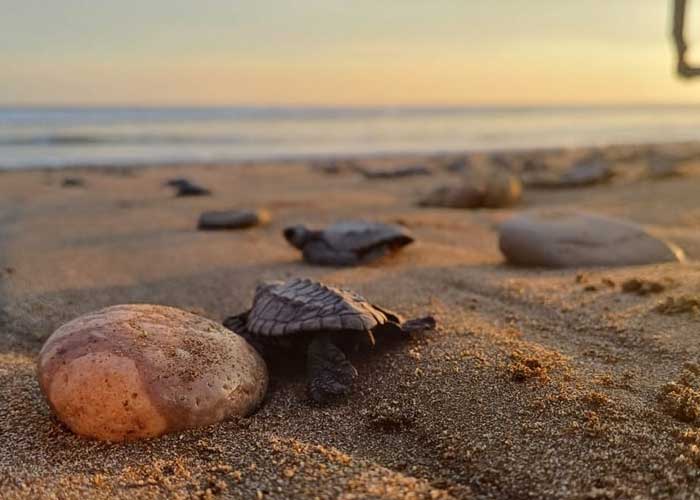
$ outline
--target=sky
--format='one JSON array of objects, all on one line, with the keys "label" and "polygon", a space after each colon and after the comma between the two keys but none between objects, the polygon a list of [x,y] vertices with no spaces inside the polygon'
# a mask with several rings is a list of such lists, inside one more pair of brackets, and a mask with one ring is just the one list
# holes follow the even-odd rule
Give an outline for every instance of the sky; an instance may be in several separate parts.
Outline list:
[{"label": "sky", "polygon": [[[79,0],[0,0],[0,105],[42,104],[203,105],[506,105],[700,102],[700,80],[688,82],[677,79],[673,72],[673,54],[669,36],[670,0],[248,0],[127,0],[111,1]],[[697,44],[700,55],[700,4],[691,9],[689,39]]]}]

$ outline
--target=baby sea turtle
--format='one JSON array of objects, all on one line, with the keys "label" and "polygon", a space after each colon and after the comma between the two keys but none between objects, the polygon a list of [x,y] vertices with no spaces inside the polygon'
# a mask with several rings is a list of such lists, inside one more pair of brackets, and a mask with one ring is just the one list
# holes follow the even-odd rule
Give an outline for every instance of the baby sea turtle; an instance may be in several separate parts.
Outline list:
[{"label": "baby sea turtle", "polygon": [[397,251],[401,248],[413,242],[414,239],[405,228],[396,225],[359,221],[347,221],[334,224],[323,230],[313,230],[301,225],[292,226],[285,229],[283,233],[287,241],[293,246],[302,250],[304,260],[312,264],[338,266],[350,266],[364,264]]},{"label": "baby sea turtle", "polygon": [[391,179],[418,176],[427,176],[432,174],[432,171],[427,167],[420,165],[411,165],[413,166],[408,166],[386,169],[373,169],[359,168],[357,169],[366,179]]},{"label": "baby sea turtle", "polygon": [[84,187],[85,185],[85,180],[79,177],[65,177],[62,181],[62,187]]},{"label": "baby sea turtle", "polygon": [[226,327],[243,336],[264,353],[266,346],[289,347],[305,347],[310,396],[319,403],[331,397],[348,393],[357,372],[346,356],[342,348],[363,343],[373,346],[375,342],[374,334],[406,334],[428,330],[435,327],[435,320],[432,316],[406,321],[397,314],[372,304],[355,292],[330,286],[307,279],[296,278],[285,282],[278,281],[263,283],[257,287],[251,310],[229,317],[223,323]]},{"label": "baby sea turtle", "polygon": [[177,197],[210,195],[212,191],[193,183],[189,180],[185,178],[174,178],[165,182],[166,187],[167,186],[173,187],[177,189],[176,195]]}]

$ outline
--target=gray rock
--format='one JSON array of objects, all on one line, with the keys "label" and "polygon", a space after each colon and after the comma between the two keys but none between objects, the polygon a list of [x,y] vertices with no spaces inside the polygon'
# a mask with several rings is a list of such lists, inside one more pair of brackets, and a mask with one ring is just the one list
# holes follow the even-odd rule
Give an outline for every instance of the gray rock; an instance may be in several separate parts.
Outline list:
[{"label": "gray rock", "polygon": [[641,226],[621,220],[582,212],[556,211],[555,212],[520,214],[506,221],[499,228],[499,246],[506,259],[512,264],[537,267],[564,268],[571,267],[640,265],[663,262],[684,261],[684,256],[682,250],[649,234]]},{"label": "gray rock", "polygon": [[208,211],[201,214],[198,223],[198,228],[202,230],[219,230],[248,228],[269,222],[270,216],[268,212],[264,210],[230,210],[226,211]]}]

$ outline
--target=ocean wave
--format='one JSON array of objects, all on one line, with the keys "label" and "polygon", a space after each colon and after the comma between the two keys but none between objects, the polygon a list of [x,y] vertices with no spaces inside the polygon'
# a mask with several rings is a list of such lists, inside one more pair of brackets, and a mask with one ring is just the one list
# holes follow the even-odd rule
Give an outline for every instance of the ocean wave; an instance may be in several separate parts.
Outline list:
[{"label": "ocean wave", "polygon": [[7,146],[48,146],[52,147],[69,146],[112,145],[176,145],[180,144],[211,145],[260,144],[272,144],[280,141],[279,139],[267,137],[249,137],[225,135],[213,136],[189,135],[163,135],[159,134],[127,135],[107,135],[103,134],[95,135],[71,134],[42,134],[38,135],[0,136],[0,147]]},{"label": "ocean wave", "polygon": [[572,114],[597,115],[614,113],[633,114],[644,114],[666,111],[696,115],[700,110],[700,105],[619,105],[597,106],[566,105],[560,106],[499,106],[495,105],[469,106],[369,106],[347,107],[323,106],[244,106],[222,107],[6,107],[0,106],[0,128],[25,126],[110,126],[135,124],[220,123],[234,123],[238,124],[276,122],[286,123],[300,121],[304,122],[369,120],[387,118],[451,117],[515,116],[567,115]]},{"label": "ocean wave", "polygon": [[142,109],[116,108],[88,109],[0,108],[0,168],[22,168],[26,166],[57,165],[142,164],[184,161],[218,161],[306,157],[322,155],[366,155],[395,153],[469,151],[587,146],[617,143],[671,142],[700,140],[696,125],[700,107],[611,107],[592,108],[572,107],[548,108],[506,107],[458,108],[204,108]]}]

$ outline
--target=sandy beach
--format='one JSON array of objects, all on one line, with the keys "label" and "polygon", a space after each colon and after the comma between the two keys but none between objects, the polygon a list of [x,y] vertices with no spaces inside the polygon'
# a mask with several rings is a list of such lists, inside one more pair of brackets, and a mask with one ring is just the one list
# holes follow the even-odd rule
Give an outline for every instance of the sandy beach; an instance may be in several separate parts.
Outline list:
[{"label": "sandy beach", "polygon": [[[340,498],[344,500],[370,498],[697,498],[700,494],[700,434],[696,427],[700,413],[699,317],[691,299],[700,297],[700,144],[655,147],[610,147],[601,151],[617,173],[608,184],[576,189],[526,189],[521,204],[507,209],[464,210],[417,207],[417,201],[433,187],[456,180],[461,175],[442,168],[448,157],[398,157],[360,161],[372,167],[418,164],[431,168],[431,176],[368,180],[353,172],[325,173],[306,162],[13,171],[0,172],[0,498]],[[52,416],[40,392],[35,373],[35,358],[45,339],[60,325],[79,315],[115,303],[152,303],[176,306],[218,321],[248,308],[258,281],[303,276],[354,289],[369,299],[411,317],[432,314],[439,320],[439,329],[352,359],[360,375],[348,400],[325,408],[309,402],[301,367],[271,366],[271,385],[263,407],[251,417],[150,440],[111,445],[76,437]],[[688,263],[597,269],[542,270],[507,266],[498,248],[497,224],[518,211],[542,208],[574,208],[630,220],[685,250]],[[295,223],[319,225],[353,217],[406,225],[417,241],[392,258],[354,269],[307,266],[281,236],[282,228]],[[196,225],[200,212],[230,208],[265,208],[272,214],[271,224],[241,231],[198,232]],[[654,179],[644,175],[647,160],[654,151],[686,157],[681,176]],[[212,196],[177,198],[162,182],[181,175],[213,190]],[[563,168],[587,150],[537,152],[554,169]],[[634,278],[662,283],[661,290],[645,295],[623,291],[623,284]],[[656,309],[669,298],[688,298],[689,307]],[[516,172],[532,153],[511,153]],[[62,187],[65,177],[81,177],[85,186]],[[489,164],[489,155],[475,154],[472,163]]]}]

